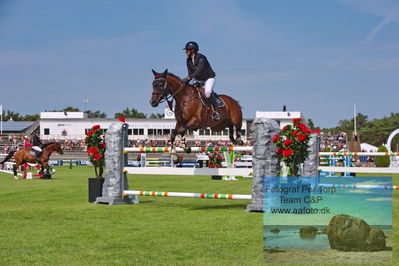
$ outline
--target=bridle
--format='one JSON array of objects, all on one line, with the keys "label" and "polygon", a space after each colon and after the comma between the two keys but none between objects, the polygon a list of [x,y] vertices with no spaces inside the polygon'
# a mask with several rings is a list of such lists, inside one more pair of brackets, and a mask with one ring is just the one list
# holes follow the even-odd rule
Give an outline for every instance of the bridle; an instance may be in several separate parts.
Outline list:
[{"label": "bridle", "polygon": [[[166,78],[156,77],[154,81],[153,82],[153,89],[152,96],[160,96],[158,103],[161,103],[167,100],[172,96],[168,89],[167,91],[168,85],[168,83]],[[162,88],[158,88],[158,85],[154,83],[159,83],[159,81],[164,81],[164,85]]]},{"label": "bridle", "polygon": [[[153,89],[156,92],[152,91],[152,96],[160,96],[158,100],[158,104],[167,101],[169,107],[173,112],[173,98],[181,92],[184,88],[185,83],[184,82],[176,92],[172,93],[168,90],[168,83],[166,78],[158,77],[157,76],[153,82]],[[158,85],[154,83],[159,83],[159,81],[164,81],[164,84],[162,88],[158,88]]]}]

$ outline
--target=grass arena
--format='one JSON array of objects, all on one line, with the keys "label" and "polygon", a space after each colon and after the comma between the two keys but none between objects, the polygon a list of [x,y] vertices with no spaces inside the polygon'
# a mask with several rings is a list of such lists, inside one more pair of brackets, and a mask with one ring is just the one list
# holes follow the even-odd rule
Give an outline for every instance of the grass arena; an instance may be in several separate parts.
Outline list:
[{"label": "grass arena", "polygon": [[[81,166],[70,169],[66,166],[56,167],[57,173],[49,180],[15,180],[8,174],[0,172],[1,202],[0,222],[2,243],[0,251],[0,264],[5,265],[30,265],[34,264],[47,265],[92,265],[94,261],[101,261],[104,265],[117,264],[177,264],[186,265],[263,265],[262,213],[244,213],[248,200],[222,200],[187,198],[140,197],[141,204],[113,206],[91,204],[87,202],[87,176],[92,176],[92,167]],[[140,189],[149,190],[156,188],[163,191],[174,191],[246,194],[251,192],[251,179],[244,179],[233,182],[224,182],[213,180],[208,176],[128,175],[129,185],[140,184]],[[393,195],[393,220],[397,221],[399,217],[399,191],[394,190]],[[394,174],[393,185],[399,185],[399,174]],[[394,238],[398,239],[398,225],[394,222]],[[394,251],[394,261],[399,260],[399,254]]]}]

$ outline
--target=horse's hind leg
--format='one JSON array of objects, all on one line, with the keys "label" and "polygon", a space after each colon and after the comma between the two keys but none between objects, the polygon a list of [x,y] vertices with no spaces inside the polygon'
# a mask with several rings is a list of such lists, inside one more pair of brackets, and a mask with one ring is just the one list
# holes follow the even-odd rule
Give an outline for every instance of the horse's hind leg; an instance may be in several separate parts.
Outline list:
[{"label": "horse's hind leg", "polygon": [[234,138],[234,126],[232,125],[230,125],[229,128],[229,138],[231,142],[235,145],[242,145],[243,143],[243,141],[241,139],[241,127],[237,128],[239,127],[235,126],[236,135],[236,138]]},{"label": "horse's hind leg", "polygon": [[235,126],[231,125],[229,127],[229,138],[231,142],[235,145],[236,144],[236,140],[234,138],[234,127]]}]

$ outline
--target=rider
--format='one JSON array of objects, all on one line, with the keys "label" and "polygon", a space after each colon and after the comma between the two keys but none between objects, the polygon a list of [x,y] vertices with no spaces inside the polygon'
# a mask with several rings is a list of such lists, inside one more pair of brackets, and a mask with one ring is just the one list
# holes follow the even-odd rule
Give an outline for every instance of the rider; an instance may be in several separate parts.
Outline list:
[{"label": "rider", "polygon": [[185,50],[187,56],[187,60],[186,62],[188,71],[188,75],[186,79],[190,85],[194,85],[197,82],[203,82],[204,84],[205,95],[214,107],[215,112],[213,115],[213,120],[219,120],[220,118],[219,108],[217,105],[216,98],[212,92],[214,86],[215,80],[215,73],[212,69],[206,57],[198,52],[199,48],[198,43],[191,41],[188,42],[183,50]]},{"label": "rider", "polygon": [[33,134],[32,141],[32,148],[35,152],[38,159],[39,161],[41,154],[42,156],[42,150],[43,144],[40,139],[39,135],[39,131],[35,131]]}]

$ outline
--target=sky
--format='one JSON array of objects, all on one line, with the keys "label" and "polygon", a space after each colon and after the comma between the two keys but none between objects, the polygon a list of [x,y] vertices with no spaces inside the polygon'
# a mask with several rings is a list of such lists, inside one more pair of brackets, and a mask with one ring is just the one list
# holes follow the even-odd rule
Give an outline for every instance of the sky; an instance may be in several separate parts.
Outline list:
[{"label": "sky", "polygon": [[399,0],[217,0],[207,0],[190,2],[177,0],[160,1],[118,0],[58,0],[0,0],[0,103],[3,107],[25,115],[72,106],[85,110],[84,97],[88,99],[86,110],[100,110],[111,116],[125,108],[135,108],[144,113],[163,113],[164,105],[153,109],[149,103],[152,90],[153,69],[160,72],[166,69],[183,78],[187,75],[183,48],[188,41],[198,41],[201,52],[207,57],[216,74],[215,91],[220,94],[227,94],[238,100],[243,108],[244,118],[254,118],[256,111],[281,111],[284,104],[288,111],[301,111],[305,118],[311,118],[317,127],[331,127],[337,125],[339,120],[352,118],[354,103],[358,111],[371,119],[384,117],[398,111],[399,87]]}]

